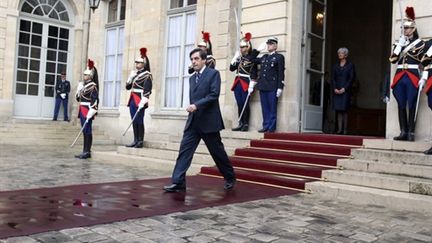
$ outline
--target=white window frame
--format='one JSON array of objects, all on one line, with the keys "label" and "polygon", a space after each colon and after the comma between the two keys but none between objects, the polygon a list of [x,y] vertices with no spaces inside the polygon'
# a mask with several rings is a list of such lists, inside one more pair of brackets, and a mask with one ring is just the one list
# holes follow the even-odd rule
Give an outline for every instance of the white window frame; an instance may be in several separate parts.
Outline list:
[{"label": "white window frame", "polygon": [[[102,86],[102,90],[100,90],[101,106],[102,109],[111,110],[116,110],[120,107],[121,85],[122,77],[121,72],[121,68],[119,71],[119,63],[123,66],[124,49],[124,45],[120,51],[119,45],[119,41],[122,37],[124,41],[125,20],[120,20],[121,12],[121,8],[122,0],[118,0],[117,5],[117,20],[109,22],[109,7],[110,1],[107,5],[107,12],[106,19],[107,23],[105,27],[105,38],[104,61],[104,74],[100,73],[99,76],[104,78],[98,82],[103,82]],[[115,43],[116,49],[114,53],[115,59],[114,63],[114,67],[107,67],[107,56],[113,56],[113,54],[107,55],[107,44],[108,32],[114,30],[115,30],[116,34],[116,39]],[[112,97],[105,97],[105,89],[107,83],[113,83],[111,92]],[[115,78],[112,80],[107,80],[106,72],[114,70],[114,74],[112,76]],[[105,99],[114,99],[114,101],[110,101],[111,105],[104,105],[107,103]],[[116,84],[120,84],[119,90],[116,90]],[[120,36],[121,30],[123,28],[123,36]]]},{"label": "white window frame", "polygon": [[[189,92],[189,90],[185,88],[185,79],[191,75],[184,73],[185,65],[189,67],[189,63],[185,63],[185,56],[189,53],[185,53],[186,39],[186,26],[187,16],[191,14],[195,14],[195,18],[197,17],[196,6],[195,4],[193,5],[186,6],[188,0],[184,0],[184,8],[176,8],[169,10],[167,16],[166,27],[164,51],[164,67],[162,91],[162,105],[161,109],[164,111],[184,111],[185,103],[184,98],[189,97],[189,93],[185,94],[185,92]],[[181,94],[176,98],[174,107],[167,106],[167,99],[166,95],[167,85],[167,74],[166,70],[168,59],[168,43],[170,18],[182,16],[182,20],[181,40],[180,49],[179,70],[178,79],[181,84],[178,88],[176,92]],[[192,38],[195,39],[195,37]]]}]

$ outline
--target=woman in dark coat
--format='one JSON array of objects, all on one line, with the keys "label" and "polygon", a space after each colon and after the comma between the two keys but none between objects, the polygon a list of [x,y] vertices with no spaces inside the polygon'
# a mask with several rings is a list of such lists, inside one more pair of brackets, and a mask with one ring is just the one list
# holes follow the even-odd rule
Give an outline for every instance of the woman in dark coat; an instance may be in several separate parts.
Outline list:
[{"label": "woman in dark coat", "polygon": [[350,103],[351,95],[350,89],[355,77],[355,70],[353,64],[347,60],[348,53],[348,49],[344,47],[337,50],[339,62],[333,66],[332,71],[331,83],[333,92],[333,109],[335,110],[337,117],[337,121],[338,127],[337,134],[347,134],[347,124],[348,116],[347,111],[349,107]]}]

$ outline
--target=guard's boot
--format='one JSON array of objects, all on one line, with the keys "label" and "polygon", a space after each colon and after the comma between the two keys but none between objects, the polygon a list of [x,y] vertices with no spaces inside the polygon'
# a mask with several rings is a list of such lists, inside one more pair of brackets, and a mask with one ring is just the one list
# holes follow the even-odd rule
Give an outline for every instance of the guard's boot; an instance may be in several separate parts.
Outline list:
[{"label": "guard's boot", "polygon": [[137,134],[137,145],[136,143],[135,148],[142,148],[143,146],[144,130],[144,124],[137,124],[138,131]]},{"label": "guard's boot", "polygon": [[91,141],[89,139],[89,134],[83,134],[84,139],[83,148],[83,152],[81,154],[77,155],[75,155],[75,158],[84,159],[90,158],[91,157],[90,153],[89,144]]},{"label": "guard's boot", "polygon": [[247,123],[246,123],[244,124],[243,124],[242,128],[241,126],[241,131],[248,131],[249,127]]},{"label": "guard's boot", "polygon": [[232,128],[232,131],[240,131],[241,130],[243,126],[242,122],[239,122],[238,126],[234,128]]},{"label": "guard's boot", "polygon": [[135,147],[138,142],[138,130],[137,125],[139,124],[133,123],[133,129],[134,137],[134,141],[130,144],[125,146],[128,147]]},{"label": "guard's boot", "polygon": [[408,136],[407,140],[410,141],[414,141],[415,139],[415,109],[409,109],[408,127]]},{"label": "guard's boot", "polygon": [[405,141],[408,139],[408,132],[407,117],[407,113],[405,108],[398,110],[399,123],[401,132],[399,136],[393,138],[394,140],[398,140]]},{"label": "guard's boot", "polygon": [[432,154],[432,146],[431,148],[423,152],[425,153],[423,154],[430,155]]}]

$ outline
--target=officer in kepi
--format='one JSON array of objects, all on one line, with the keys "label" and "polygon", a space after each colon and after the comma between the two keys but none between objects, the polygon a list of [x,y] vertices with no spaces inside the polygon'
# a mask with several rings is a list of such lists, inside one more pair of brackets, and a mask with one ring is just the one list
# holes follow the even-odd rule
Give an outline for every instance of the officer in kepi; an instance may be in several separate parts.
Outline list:
[{"label": "officer in kepi", "polygon": [[75,156],[76,158],[83,159],[91,158],[92,134],[92,122],[97,112],[98,106],[98,91],[96,82],[93,80],[96,70],[94,66],[94,62],[89,59],[88,62],[88,69],[85,70],[83,74],[83,81],[78,84],[76,95],[76,99],[79,103],[79,113],[78,117],[80,120],[83,131],[84,144],[83,145],[83,152],[80,154]]},{"label": "officer in kepi", "polygon": [[61,72],[60,76],[60,80],[57,80],[56,87],[56,93],[55,104],[54,115],[53,120],[56,121],[57,119],[61,104],[63,105],[64,113],[63,117],[64,121],[69,121],[68,114],[68,101],[70,89],[70,83],[66,78],[66,74],[65,72]]},{"label": "officer in kepi", "polygon": [[140,48],[140,57],[135,59],[135,65],[136,71],[132,71],[126,83],[126,89],[131,90],[130,97],[128,102],[128,106],[130,111],[130,115],[132,120],[132,124],[134,136],[134,141],[125,147],[143,148],[144,130],[144,112],[147,107],[148,109],[148,103],[152,88],[152,75],[150,72],[150,65],[149,60],[147,56],[147,48]]},{"label": "officer in kepi", "polygon": [[[210,40],[210,34],[211,33],[202,31],[202,40],[198,43],[197,47],[205,51],[207,55],[206,58],[206,62],[205,66],[210,68],[215,69],[216,63],[216,61],[212,53],[212,44]],[[194,70],[192,66],[189,66],[188,71],[189,75],[190,74],[194,73]]]},{"label": "officer in kepi", "polygon": [[416,27],[414,9],[411,7],[406,7],[406,18],[403,23],[403,33],[395,44],[391,55],[389,59],[392,64],[397,64],[396,75],[395,73],[391,87],[398,105],[398,114],[400,129],[400,135],[394,138],[394,140],[413,141],[415,140],[415,126],[416,108],[419,84],[419,66],[424,50],[425,44],[419,37]]},{"label": "officer in kepi", "polygon": [[258,77],[257,82],[251,81],[249,87],[249,92],[253,92],[254,86],[260,91],[260,96],[263,119],[262,128],[257,132],[275,132],[276,128],[277,114],[277,102],[282,93],[284,86],[284,82],[285,60],[283,55],[276,52],[278,45],[278,37],[269,37],[266,42],[261,44],[257,49],[259,52],[263,51],[267,47],[268,54],[264,54],[257,62],[261,65]]},{"label": "officer in kepi", "polygon": [[239,122],[238,126],[232,129],[232,131],[248,131],[249,127],[249,120],[250,114],[249,99],[250,93],[248,92],[249,86],[252,81],[256,80],[257,76],[257,65],[254,61],[259,53],[258,51],[252,48],[251,40],[252,36],[248,31],[240,41],[239,50],[237,50],[230,64],[230,72],[236,72],[236,78],[235,78],[231,89],[234,93],[237,104],[239,118]]}]

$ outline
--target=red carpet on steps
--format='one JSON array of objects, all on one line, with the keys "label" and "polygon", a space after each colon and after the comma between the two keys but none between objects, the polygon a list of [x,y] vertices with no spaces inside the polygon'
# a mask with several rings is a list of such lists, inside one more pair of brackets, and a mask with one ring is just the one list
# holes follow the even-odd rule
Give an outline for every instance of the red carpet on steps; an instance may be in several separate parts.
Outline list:
[{"label": "red carpet on steps", "polygon": [[66,186],[62,187],[0,192],[0,238],[25,235],[61,229],[107,223],[123,220],[192,210],[201,208],[228,204],[292,194],[295,191],[248,183],[238,182],[234,190],[227,192],[223,190],[223,179],[204,176],[192,176],[187,178],[187,191],[183,193],[164,193],[162,187],[170,183],[169,178],[96,184]]},{"label": "red carpet on steps", "polygon": [[[256,140],[252,140],[249,147],[243,148],[237,148],[234,153],[230,158],[236,172],[237,178],[245,180],[285,187],[297,190],[304,190],[306,182],[322,179],[322,170],[327,169],[337,169],[337,160],[343,158],[348,158],[351,153],[351,149],[361,147],[364,138],[374,138],[372,137],[348,136],[337,135],[297,133],[264,133],[264,139]],[[201,174],[219,175],[218,170],[214,167],[202,167]]]}]

